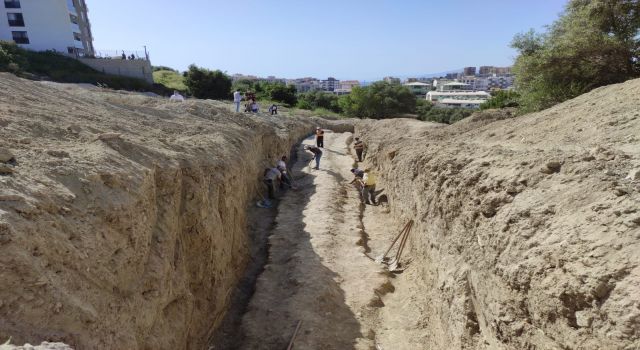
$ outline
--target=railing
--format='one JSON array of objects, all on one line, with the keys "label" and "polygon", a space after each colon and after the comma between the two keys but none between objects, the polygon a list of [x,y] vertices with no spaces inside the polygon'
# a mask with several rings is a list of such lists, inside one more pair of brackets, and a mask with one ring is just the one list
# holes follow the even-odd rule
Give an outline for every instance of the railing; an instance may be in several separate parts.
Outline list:
[{"label": "railing", "polygon": [[128,50],[95,50],[94,55],[78,54],[79,57],[92,58],[100,59],[129,60],[149,60],[149,56],[148,52],[144,51]]}]

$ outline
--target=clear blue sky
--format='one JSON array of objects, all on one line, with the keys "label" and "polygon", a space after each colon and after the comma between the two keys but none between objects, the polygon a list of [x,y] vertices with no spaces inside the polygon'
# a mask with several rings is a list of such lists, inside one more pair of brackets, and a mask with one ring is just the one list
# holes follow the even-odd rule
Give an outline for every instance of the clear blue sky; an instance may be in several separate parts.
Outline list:
[{"label": "clear blue sky", "polygon": [[219,69],[227,72],[291,78],[309,76],[324,78],[331,76],[341,79],[371,80],[389,75],[400,76],[425,74],[457,69],[466,66],[495,65],[510,65],[515,55],[509,44],[514,34],[533,28],[540,30],[555,20],[564,7],[566,0],[259,0],[220,1],[216,0],[86,0],[89,8],[96,49],[140,50],[147,44],[154,65],[166,65],[183,71],[192,63],[212,69]]}]

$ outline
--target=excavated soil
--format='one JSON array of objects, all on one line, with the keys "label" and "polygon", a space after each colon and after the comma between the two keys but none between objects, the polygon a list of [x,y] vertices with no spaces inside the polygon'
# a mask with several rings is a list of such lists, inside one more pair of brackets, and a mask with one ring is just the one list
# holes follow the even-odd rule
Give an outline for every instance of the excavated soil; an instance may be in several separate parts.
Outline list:
[{"label": "excavated soil", "polygon": [[[640,94],[640,80],[602,88],[542,112],[514,118],[510,111],[485,111],[449,127],[405,119],[354,122],[331,123],[315,118],[251,116],[229,113],[230,106],[208,100],[176,104],[139,95],[82,89],[74,86],[28,82],[6,75],[0,75],[0,135],[0,185],[0,275],[5,287],[0,290],[0,338],[13,336],[14,343],[62,341],[79,349],[286,349],[298,324],[294,349],[412,350],[417,349],[519,349],[640,350]],[[282,192],[276,209],[254,208],[261,169],[289,150],[298,156],[292,168],[298,189]],[[369,147],[362,167],[377,174],[379,206],[361,205],[349,171],[353,164],[352,136],[361,136]],[[393,273],[376,261],[409,219],[414,221],[399,271]],[[310,155],[298,143],[318,124],[328,127],[320,170],[309,167]]]},{"label": "excavated soil", "polygon": [[[250,256],[247,211],[262,190],[260,179],[263,170],[319,125],[326,126],[328,122],[317,118],[250,116],[229,112],[232,106],[212,101],[189,101],[182,104],[135,94],[49,83],[32,82],[0,73],[0,209],[0,322],[0,342],[10,338],[17,344],[61,341],[79,349],[203,349],[225,314],[234,290],[245,271]],[[353,128],[335,123],[334,128]]]}]

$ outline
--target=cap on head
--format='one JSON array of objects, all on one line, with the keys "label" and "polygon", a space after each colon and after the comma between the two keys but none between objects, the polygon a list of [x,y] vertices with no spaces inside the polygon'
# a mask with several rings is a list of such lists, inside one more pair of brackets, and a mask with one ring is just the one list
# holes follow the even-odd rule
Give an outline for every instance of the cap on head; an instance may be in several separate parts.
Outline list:
[{"label": "cap on head", "polygon": [[351,171],[353,173],[357,170],[355,168],[351,168],[350,172]]},{"label": "cap on head", "polygon": [[359,137],[356,137],[355,139],[356,141],[359,140]]},{"label": "cap on head", "polygon": [[316,130],[319,130],[320,128],[321,127],[316,127]]}]

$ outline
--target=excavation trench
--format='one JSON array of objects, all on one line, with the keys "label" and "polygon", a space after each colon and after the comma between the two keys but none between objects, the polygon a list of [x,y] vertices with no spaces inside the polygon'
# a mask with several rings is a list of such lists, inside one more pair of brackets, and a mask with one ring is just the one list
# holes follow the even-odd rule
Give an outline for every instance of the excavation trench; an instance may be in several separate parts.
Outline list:
[{"label": "excavation trench", "polygon": [[[381,299],[394,288],[383,266],[374,263],[368,253],[372,252],[363,219],[367,210],[375,210],[384,215],[384,207],[361,206],[357,192],[348,183],[352,177],[350,170],[354,162],[347,146],[352,134],[327,132],[319,171],[307,167],[311,156],[305,153],[300,145],[295,149],[300,159],[291,167],[299,190],[284,192],[277,209],[250,209],[250,233],[253,238],[253,262],[236,293],[230,312],[210,343],[210,349],[270,349],[285,348],[298,322],[303,322],[296,341],[296,348],[357,349],[369,349],[376,345],[375,338],[378,320],[378,310],[385,305]],[[374,253],[379,253],[384,241],[376,242]],[[381,227],[386,226],[377,215],[373,215]],[[302,144],[312,143],[314,139],[308,138]]]}]

